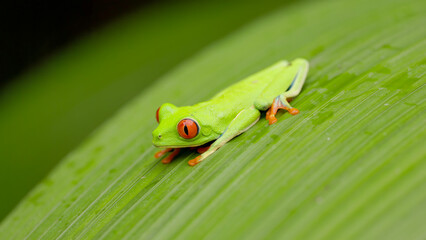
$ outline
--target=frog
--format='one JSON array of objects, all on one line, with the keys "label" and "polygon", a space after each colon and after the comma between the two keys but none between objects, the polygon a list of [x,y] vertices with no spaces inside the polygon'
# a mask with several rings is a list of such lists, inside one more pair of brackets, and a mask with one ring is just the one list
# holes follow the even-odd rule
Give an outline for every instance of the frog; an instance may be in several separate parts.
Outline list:
[{"label": "frog", "polygon": [[300,93],[305,82],[309,68],[309,62],[301,57],[292,61],[282,60],[262,70],[251,75],[221,91],[209,100],[189,106],[178,107],[170,103],[164,103],[156,110],[156,118],[158,125],[152,133],[152,142],[154,146],[161,149],[153,157],[160,158],[169,153],[170,154],[161,161],[165,164],[170,163],[179,153],[182,148],[196,149],[200,155],[188,161],[189,166],[194,166],[203,161],[232,139],[245,132],[257,123],[261,116],[261,111],[266,111],[266,119],[270,125],[274,124],[279,120],[275,117],[279,109],[287,110],[292,116],[298,114],[299,110],[291,106],[289,102]]}]

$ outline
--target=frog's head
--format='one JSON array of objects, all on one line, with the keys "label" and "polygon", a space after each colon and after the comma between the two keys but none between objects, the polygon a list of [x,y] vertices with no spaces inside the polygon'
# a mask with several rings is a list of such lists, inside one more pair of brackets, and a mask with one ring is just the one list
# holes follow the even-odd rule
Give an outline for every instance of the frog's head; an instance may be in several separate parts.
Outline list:
[{"label": "frog's head", "polygon": [[159,125],[153,132],[153,144],[157,147],[178,148],[199,146],[215,139],[212,135],[209,127],[205,126],[203,127],[202,119],[197,119],[194,115],[189,112],[187,108],[179,108],[169,103],[165,103],[157,110],[156,117]]}]

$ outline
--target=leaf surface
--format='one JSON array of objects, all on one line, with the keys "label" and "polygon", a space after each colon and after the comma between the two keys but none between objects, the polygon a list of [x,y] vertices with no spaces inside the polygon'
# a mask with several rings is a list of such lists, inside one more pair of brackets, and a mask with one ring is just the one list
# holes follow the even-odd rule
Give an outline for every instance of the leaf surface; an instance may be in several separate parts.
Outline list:
[{"label": "leaf surface", "polygon": [[[0,227],[0,237],[52,239],[56,238],[89,239],[170,239],[264,239],[277,238],[298,239],[425,239],[426,194],[425,103],[425,29],[425,5],[422,1],[380,0],[376,1],[341,1],[301,3],[277,11],[248,25],[224,39],[212,45],[164,76],[128,105],[69,156],[15,210]],[[233,140],[196,167],[189,167],[186,162],[197,155],[186,151],[170,165],[163,165],[153,157],[156,150],[151,144],[151,132],[155,127],[155,110],[162,102],[172,102],[179,106],[193,104],[207,99],[225,87],[283,58],[291,60],[298,57],[310,59],[311,69],[302,92],[291,104],[302,111],[297,115],[280,114],[278,123],[269,126],[264,118],[248,131]]]}]

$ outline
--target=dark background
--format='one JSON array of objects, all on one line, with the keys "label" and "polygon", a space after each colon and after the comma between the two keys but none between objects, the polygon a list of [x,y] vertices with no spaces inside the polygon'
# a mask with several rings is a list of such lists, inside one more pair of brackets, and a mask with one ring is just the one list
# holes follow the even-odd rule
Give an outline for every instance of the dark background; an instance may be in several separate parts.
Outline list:
[{"label": "dark background", "polygon": [[95,29],[102,26],[115,19],[138,8],[155,4],[159,2],[165,3],[166,0],[159,1],[149,0],[92,0],[56,1],[52,0],[48,1],[37,1],[28,0],[24,1],[6,1],[1,4],[0,11],[1,20],[0,24],[1,28],[0,47],[1,56],[0,61],[0,88],[4,87],[18,75],[33,65],[37,64],[60,48],[65,46],[80,36],[86,34]]}]

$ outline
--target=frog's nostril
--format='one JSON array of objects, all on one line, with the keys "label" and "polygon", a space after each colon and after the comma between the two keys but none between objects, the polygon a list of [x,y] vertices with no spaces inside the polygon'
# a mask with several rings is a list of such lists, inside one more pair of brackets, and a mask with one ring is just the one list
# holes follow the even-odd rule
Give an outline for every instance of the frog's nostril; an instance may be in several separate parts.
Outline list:
[{"label": "frog's nostril", "polygon": [[161,133],[160,135],[159,133],[158,138],[161,139],[162,137]]}]

